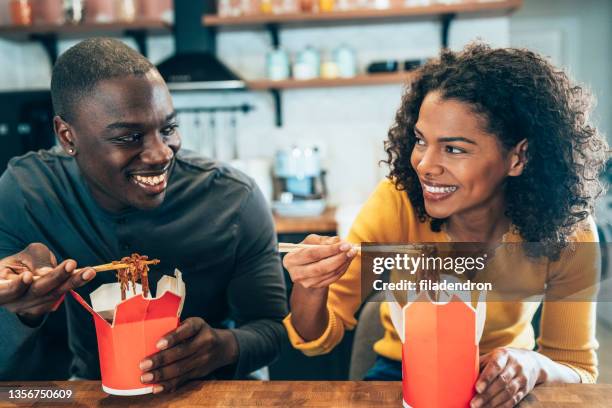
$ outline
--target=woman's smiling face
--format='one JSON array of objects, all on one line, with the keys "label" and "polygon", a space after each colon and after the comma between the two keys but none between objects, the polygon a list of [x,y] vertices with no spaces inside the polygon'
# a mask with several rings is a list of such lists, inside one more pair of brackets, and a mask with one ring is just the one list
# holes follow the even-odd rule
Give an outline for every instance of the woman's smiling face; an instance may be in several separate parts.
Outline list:
[{"label": "woman's smiling face", "polygon": [[442,219],[458,215],[478,214],[482,210],[486,212],[497,209],[503,212],[504,202],[503,184],[506,177],[520,175],[523,167],[519,162],[515,149],[505,153],[496,135],[486,132],[486,119],[468,104],[454,99],[444,99],[440,93],[436,91],[426,95],[420,108],[418,120],[415,126],[414,133],[417,139],[411,155],[411,164],[419,178],[423,194],[426,212],[432,217]]}]

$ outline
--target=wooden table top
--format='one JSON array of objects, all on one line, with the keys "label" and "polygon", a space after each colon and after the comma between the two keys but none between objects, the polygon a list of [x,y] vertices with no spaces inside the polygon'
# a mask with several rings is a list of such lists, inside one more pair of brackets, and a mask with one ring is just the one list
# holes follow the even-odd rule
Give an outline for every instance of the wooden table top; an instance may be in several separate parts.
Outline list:
[{"label": "wooden table top", "polygon": [[[63,382],[50,382],[0,383],[0,407],[98,407],[102,406],[123,407],[198,407],[248,407],[252,406],[265,407],[374,407],[378,408],[401,407],[401,382],[301,381],[219,381],[193,382],[184,386],[174,393],[131,397],[121,397],[104,394],[98,381],[85,381]],[[595,408],[612,406],[612,385],[559,384],[538,386],[520,405],[521,408],[573,408],[582,407]],[[69,402],[54,403],[39,400],[35,403],[19,403],[7,402],[8,389],[14,389],[19,386],[23,389],[49,388],[62,389],[71,389],[75,397]]]}]

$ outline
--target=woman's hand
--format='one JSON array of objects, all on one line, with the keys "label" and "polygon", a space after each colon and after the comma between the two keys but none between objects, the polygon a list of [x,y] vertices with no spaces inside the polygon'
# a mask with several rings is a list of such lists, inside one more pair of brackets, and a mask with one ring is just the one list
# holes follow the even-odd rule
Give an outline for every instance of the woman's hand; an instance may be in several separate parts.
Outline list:
[{"label": "woman's hand", "polygon": [[300,285],[305,288],[325,288],[339,279],[346,271],[357,251],[347,242],[341,241],[339,237],[329,237],[310,234],[301,244],[319,245],[318,247],[310,248],[305,248],[289,253],[284,257],[283,264],[289,273],[293,282]]},{"label": "woman's hand", "polygon": [[513,407],[521,401],[535,386],[543,381],[542,377],[543,373],[538,362],[537,353],[533,351],[510,348],[498,348],[480,358],[481,373],[476,383],[477,395],[471,400],[471,408],[490,407]]}]

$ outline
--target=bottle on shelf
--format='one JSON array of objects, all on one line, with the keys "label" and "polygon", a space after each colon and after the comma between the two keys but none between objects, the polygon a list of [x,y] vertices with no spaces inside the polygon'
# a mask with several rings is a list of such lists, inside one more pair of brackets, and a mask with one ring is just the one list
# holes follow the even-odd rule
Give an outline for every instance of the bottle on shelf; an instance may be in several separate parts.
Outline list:
[{"label": "bottle on shelf", "polygon": [[32,24],[32,6],[30,0],[12,0],[9,5],[10,9],[11,21],[13,25],[27,26]]},{"label": "bottle on shelf", "polygon": [[313,12],[315,8],[315,4],[314,0],[299,0],[299,4],[301,12],[309,13]]},{"label": "bottle on shelf", "polygon": [[336,63],[338,67],[338,76],[342,78],[349,78],[357,76],[357,61],[355,51],[347,45],[342,44],[333,51],[333,58]]},{"label": "bottle on shelf", "polygon": [[334,5],[335,1],[333,0],[319,0],[319,11],[322,12],[330,12],[334,10]]},{"label": "bottle on shelf", "polygon": [[274,49],[269,52],[267,56],[266,65],[267,77],[271,80],[276,81],[288,79],[290,76],[290,66],[289,57],[286,51],[282,49]]},{"label": "bottle on shelf", "polygon": [[271,14],[273,11],[273,5],[272,0],[260,0],[260,12],[264,13],[265,14]]},{"label": "bottle on shelf", "polygon": [[293,78],[299,80],[305,80],[318,78],[320,75],[320,57],[318,52],[312,46],[308,46],[297,54],[293,68]]},{"label": "bottle on shelf", "polygon": [[333,59],[329,58],[325,58],[321,64],[320,73],[321,78],[326,79],[334,79],[338,78],[339,74],[339,68],[337,63]]}]

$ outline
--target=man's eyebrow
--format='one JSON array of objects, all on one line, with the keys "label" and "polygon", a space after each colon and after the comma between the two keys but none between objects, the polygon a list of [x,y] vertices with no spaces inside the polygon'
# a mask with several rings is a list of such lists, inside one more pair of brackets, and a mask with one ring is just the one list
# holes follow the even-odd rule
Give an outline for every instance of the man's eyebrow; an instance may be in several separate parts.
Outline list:
[{"label": "man's eyebrow", "polygon": [[178,112],[174,111],[173,112],[166,116],[165,123],[172,121],[172,120],[176,119],[177,115],[177,113]]},{"label": "man's eyebrow", "polygon": [[[460,136],[454,136],[452,137],[442,137],[437,139],[437,142],[463,142],[475,145],[477,145],[478,144],[474,141],[468,138]],[[415,134],[416,134],[421,137],[424,137],[421,131],[415,126],[414,129]]]},{"label": "man's eyebrow", "polygon": [[115,122],[106,126],[106,129],[110,130],[117,129],[138,129],[142,128],[142,124],[138,123],[130,122]]},{"label": "man's eyebrow", "polygon": [[[119,129],[124,129],[137,130],[143,128],[144,124],[133,122],[115,122],[106,126],[106,129],[110,130]],[[168,114],[164,120],[164,124],[176,119],[177,115],[176,111],[171,112],[173,113]]]}]

